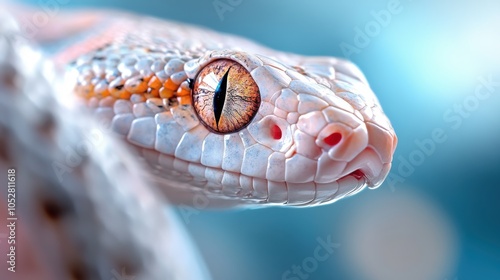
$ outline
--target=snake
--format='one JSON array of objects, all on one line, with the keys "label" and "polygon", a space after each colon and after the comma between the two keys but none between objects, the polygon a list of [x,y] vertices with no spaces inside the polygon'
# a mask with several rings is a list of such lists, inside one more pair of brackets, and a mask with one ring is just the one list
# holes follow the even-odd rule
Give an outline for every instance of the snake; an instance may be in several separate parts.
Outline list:
[{"label": "snake", "polygon": [[378,100],[360,69],[349,61],[332,57],[310,57],[273,50],[241,37],[216,32],[205,28],[172,22],[161,19],[118,12],[114,17],[94,16],[86,31],[53,58],[60,65],[64,65],[65,77],[73,95],[98,119],[108,123],[109,130],[120,136],[137,151],[153,181],[176,203],[190,203],[201,193],[209,198],[211,206],[244,205],[268,205],[309,206],[333,202],[357,193],[366,187],[373,188],[379,187],[390,171],[392,157],[397,144],[397,137]]},{"label": "snake", "polygon": [[[3,182],[8,170],[18,167],[21,200],[19,200],[19,264],[32,263],[32,267],[21,272],[20,277],[46,279],[209,279],[202,261],[173,215],[162,216],[161,204],[191,205],[198,208],[288,206],[305,207],[331,203],[355,194],[366,187],[375,188],[381,185],[388,174],[397,141],[396,134],[361,70],[350,61],[332,57],[311,57],[274,50],[244,38],[182,23],[116,11],[92,12],[62,14],[62,18],[54,18],[55,29],[39,34],[40,41],[67,38],[48,56],[57,69],[47,68],[39,52],[22,40],[15,41],[20,32],[5,14],[0,17],[0,95],[0,133],[0,164]],[[91,132],[104,132],[93,153],[84,153],[76,163],[69,161],[68,147],[77,146]],[[59,162],[70,170],[62,179],[53,167]],[[3,270],[0,275],[12,276]]]}]

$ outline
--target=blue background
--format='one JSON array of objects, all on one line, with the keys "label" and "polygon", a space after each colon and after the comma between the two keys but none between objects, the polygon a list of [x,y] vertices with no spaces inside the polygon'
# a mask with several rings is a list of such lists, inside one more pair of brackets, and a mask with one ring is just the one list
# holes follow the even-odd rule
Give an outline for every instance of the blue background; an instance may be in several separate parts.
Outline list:
[{"label": "blue background", "polygon": [[[179,21],[192,23],[247,37],[275,49],[308,55],[347,56],[363,70],[399,136],[399,142],[389,180],[377,190],[366,190],[355,196],[327,206],[304,209],[286,209],[276,208],[248,211],[208,211],[192,216],[186,225],[207,262],[214,279],[281,279],[285,271],[311,257],[318,244],[317,238],[330,238],[340,245],[329,257],[308,274],[309,279],[420,279],[500,279],[500,185],[497,178],[500,174],[500,83],[483,101],[474,97],[474,91],[482,85],[478,77],[500,81],[500,4],[496,1],[399,1],[399,13],[393,13],[385,26],[374,27],[373,22],[376,18],[372,11],[388,10],[391,1],[384,0],[368,1],[277,1],[223,0],[219,2],[235,4],[229,10],[218,14],[213,1],[118,1],[103,0],[87,1],[61,0],[63,7],[99,6],[124,9]],[[432,137],[434,129],[441,129],[446,136],[443,143],[434,142],[434,148],[425,155],[416,143]],[[366,45],[355,45],[356,28],[372,30]],[[340,48],[343,43],[357,47],[357,52],[349,55]],[[465,103],[469,109],[461,116],[455,111],[457,106]],[[38,6],[47,1],[25,1]],[[416,276],[415,268],[427,276]],[[426,263],[432,256],[440,260]],[[404,162],[410,162],[411,168],[404,166]],[[407,270],[404,265],[414,262]]]}]

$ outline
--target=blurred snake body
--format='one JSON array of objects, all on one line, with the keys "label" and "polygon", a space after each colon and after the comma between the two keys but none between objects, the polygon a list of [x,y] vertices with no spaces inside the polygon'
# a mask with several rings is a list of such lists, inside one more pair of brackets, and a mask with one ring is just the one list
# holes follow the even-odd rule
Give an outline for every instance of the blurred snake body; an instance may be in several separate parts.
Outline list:
[{"label": "blurred snake body", "polygon": [[54,58],[58,63],[66,66],[66,79],[75,93],[99,120],[108,121],[110,129],[135,147],[146,164],[151,179],[175,202],[188,203],[196,193],[202,193],[210,198],[211,206],[260,204],[306,206],[336,201],[356,193],[366,187],[375,188],[382,183],[390,170],[392,157],[397,141],[395,133],[362,72],[349,61],[331,57],[310,57],[276,51],[242,38],[192,26],[146,17],[120,13],[112,19],[98,17],[82,38]]}]

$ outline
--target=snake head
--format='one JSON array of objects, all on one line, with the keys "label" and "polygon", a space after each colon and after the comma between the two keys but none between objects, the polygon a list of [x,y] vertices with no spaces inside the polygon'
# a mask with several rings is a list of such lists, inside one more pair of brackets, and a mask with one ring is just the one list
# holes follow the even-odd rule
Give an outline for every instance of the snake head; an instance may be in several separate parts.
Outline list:
[{"label": "snake head", "polygon": [[[374,188],[380,185],[388,174],[397,140],[394,131],[360,70],[351,63],[343,60],[325,57],[306,57],[276,52],[238,38],[194,28],[189,30],[190,38],[208,38],[233,45],[245,46],[246,52],[213,43],[214,49],[196,50],[201,44],[179,38],[162,41],[161,37],[151,40],[140,34],[128,37],[116,44],[110,44],[80,57],[72,64],[77,73],[76,93],[86,98],[98,119],[109,119],[112,130],[122,136],[135,147],[149,165],[150,177],[165,191],[172,202],[195,205],[203,201],[203,207],[257,204],[307,206],[330,202],[355,193],[367,186]],[[163,34],[162,23],[144,21],[152,34]],[[194,46],[188,51],[179,51],[187,45]],[[164,45],[176,50],[167,52]],[[121,23],[118,29],[124,29]]]},{"label": "snake head", "polygon": [[[186,73],[195,83],[193,91],[193,105],[198,116],[207,129],[216,135],[205,138],[203,154],[210,158],[220,158],[215,167],[221,169],[221,187],[225,194],[263,200],[272,204],[309,205],[334,201],[357,192],[367,186],[374,188],[380,185],[388,174],[397,140],[393,128],[381,109],[379,103],[359,69],[350,62],[332,58],[299,58],[296,64],[285,64],[269,57],[236,51],[213,51],[197,60],[185,64]],[[223,126],[223,121],[216,122],[215,116],[205,122],[203,114],[216,115],[210,107],[215,105],[216,101],[208,92],[217,93],[215,82],[224,80],[228,95],[224,97],[227,119],[237,119],[231,122],[232,131],[217,131],[216,125]],[[219,151],[205,140],[216,137],[223,148]],[[217,73],[209,78],[203,73],[207,68],[209,74]],[[235,73],[234,64],[242,68]],[[238,84],[245,84],[244,88],[238,88]],[[214,86],[208,86],[210,78]]]}]

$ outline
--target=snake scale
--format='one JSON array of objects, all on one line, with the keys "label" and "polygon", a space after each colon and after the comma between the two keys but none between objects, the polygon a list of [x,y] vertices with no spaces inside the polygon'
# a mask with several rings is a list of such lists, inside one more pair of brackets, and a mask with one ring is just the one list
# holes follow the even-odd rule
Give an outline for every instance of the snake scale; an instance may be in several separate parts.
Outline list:
[{"label": "snake scale", "polygon": [[[113,18],[95,12],[77,36],[50,60],[66,74],[54,70],[23,40],[19,40],[19,31],[5,14],[0,21],[0,82],[2,99],[0,103],[0,164],[3,181],[8,169],[14,167],[22,174],[19,207],[20,223],[17,230],[20,241],[18,263],[30,263],[15,279],[92,279],[130,279],[150,279],[209,279],[204,266],[175,217],[160,210],[167,203],[195,205],[201,195],[208,199],[207,207],[260,207],[270,205],[309,206],[333,202],[356,193],[366,187],[375,188],[383,182],[389,171],[397,139],[393,129],[361,71],[349,61],[331,57],[308,57],[271,50],[246,39],[201,28],[143,16],[113,12]],[[74,160],[73,151],[95,131],[100,142]],[[96,123],[86,115],[94,115]],[[176,255],[182,249],[183,257]]]}]

